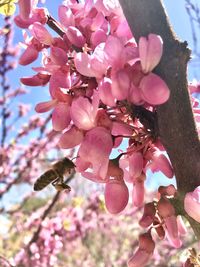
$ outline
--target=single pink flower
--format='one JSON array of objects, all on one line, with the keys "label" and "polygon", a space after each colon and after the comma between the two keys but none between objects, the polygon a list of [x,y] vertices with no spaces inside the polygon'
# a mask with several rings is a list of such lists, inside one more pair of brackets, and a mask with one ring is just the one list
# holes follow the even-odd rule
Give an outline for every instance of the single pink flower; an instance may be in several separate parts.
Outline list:
[{"label": "single pink flower", "polygon": [[141,96],[143,100],[152,105],[159,105],[164,103],[169,99],[170,93],[169,89],[165,82],[157,75],[153,73],[151,73],[143,77],[139,85],[139,87],[141,91]]},{"label": "single pink flower", "polygon": [[93,100],[93,103],[90,103],[90,102],[87,98],[81,97],[80,97],[72,102],[71,111],[71,116],[72,120],[77,127],[83,130],[89,130],[96,126],[96,118],[98,107],[98,103],[95,103]]},{"label": "single pink flower", "polygon": [[123,180],[112,179],[107,182],[105,186],[105,193],[104,191],[105,199],[105,204],[107,209],[111,214],[115,214],[119,213],[124,210],[128,202],[129,196],[129,192],[127,187]]},{"label": "single pink flower", "polygon": [[109,131],[102,127],[95,127],[87,132],[81,144],[78,153],[79,159],[79,163],[78,165],[76,162],[77,169],[79,169],[79,165],[80,163],[82,166],[82,162],[89,163],[93,170],[94,175],[96,175],[102,178],[103,180],[106,177],[108,168],[109,158],[113,145],[113,143],[111,135]]},{"label": "single pink flower", "polygon": [[139,55],[141,60],[142,70],[145,74],[150,72],[156,67],[160,60],[162,55],[163,49],[163,43],[162,38],[158,35],[154,34],[150,34],[149,33],[148,38],[144,37],[140,37],[139,42]]},{"label": "single pink flower", "polygon": [[198,186],[193,192],[189,192],[185,195],[184,202],[184,208],[188,215],[198,222],[200,223],[200,186]]},{"label": "single pink flower", "polygon": [[50,45],[48,46],[52,45],[53,41],[53,38],[46,28],[40,23],[38,22],[33,23],[30,27],[30,30],[33,36],[41,43],[45,45]]}]

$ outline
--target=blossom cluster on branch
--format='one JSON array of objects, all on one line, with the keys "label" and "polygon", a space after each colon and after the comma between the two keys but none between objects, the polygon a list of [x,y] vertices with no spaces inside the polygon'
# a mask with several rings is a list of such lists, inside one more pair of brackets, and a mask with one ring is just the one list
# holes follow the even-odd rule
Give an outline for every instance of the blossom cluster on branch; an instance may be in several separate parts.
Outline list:
[{"label": "blossom cluster on branch", "polygon": [[[105,204],[110,213],[117,214],[124,210],[129,200],[129,189],[127,183],[131,184],[133,206],[140,207],[144,205],[146,171],[149,169],[153,172],[160,171],[169,178],[173,178],[174,172],[169,160],[164,154],[165,150],[159,138],[159,132],[157,124],[157,106],[167,102],[170,96],[170,90],[164,81],[152,71],[159,63],[162,56],[163,48],[162,37],[152,33],[145,37],[141,37],[137,44],[128,25],[118,1],[87,0],[83,3],[73,0],[66,0],[58,9],[59,22],[52,18],[46,9],[37,7],[37,1],[29,1],[19,0],[20,13],[15,18],[15,22],[20,28],[28,29],[31,36],[24,32],[24,46],[25,50],[19,59],[19,63],[25,66],[35,61],[41,53],[42,57],[41,65],[32,69],[37,73],[31,77],[22,77],[21,81],[24,85],[33,86],[43,86],[49,84],[50,100],[36,105],[36,111],[40,113],[52,110],[52,129],[60,134],[59,145],[61,149],[70,149],[79,146],[75,163],[77,172],[83,176],[95,182],[105,184]],[[167,237],[172,246],[179,248],[182,244],[180,237],[183,229],[178,226],[177,214],[170,200],[177,195],[176,188],[172,185],[165,187],[160,187],[158,200],[145,204],[143,216],[139,224],[148,231],[139,237],[139,248],[134,255],[128,262],[129,267],[145,266],[155,248],[155,242],[152,238],[151,232],[154,227],[160,239]],[[185,209],[191,217],[200,222],[199,201],[199,188],[185,197]],[[193,99],[195,115],[198,123],[199,108],[197,102]],[[46,23],[60,36],[55,37],[46,29]],[[198,86],[191,85],[190,89],[198,92]],[[194,210],[188,211],[188,207],[195,202]],[[111,154],[114,150],[118,154],[115,158],[111,158]],[[124,140],[128,140],[127,147],[121,146]]]}]

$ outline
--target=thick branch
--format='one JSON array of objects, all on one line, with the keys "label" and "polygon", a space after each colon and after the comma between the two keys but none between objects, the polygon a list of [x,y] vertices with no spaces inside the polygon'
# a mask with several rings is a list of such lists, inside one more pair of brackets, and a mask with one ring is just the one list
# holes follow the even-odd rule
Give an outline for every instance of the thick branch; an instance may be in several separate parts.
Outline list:
[{"label": "thick branch", "polygon": [[[120,0],[120,2],[132,31],[137,41],[140,36],[146,36],[150,33],[155,33],[160,35],[164,42],[164,50],[161,62],[155,70],[156,73],[163,78],[169,87],[171,94],[168,102],[158,107],[157,111],[159,132],[161,140],[165,147],[174,168],[179,192],[183,195],[187,192],[192,190],[200,184],[200,146],[198,134],[196,130],[187,85],[187,64],[190,56],[190,52],[185,41],[184,43],[179,41],[173,32],[162,4],[161,0]],[[197,235],[200,239],[200,234]]]}]

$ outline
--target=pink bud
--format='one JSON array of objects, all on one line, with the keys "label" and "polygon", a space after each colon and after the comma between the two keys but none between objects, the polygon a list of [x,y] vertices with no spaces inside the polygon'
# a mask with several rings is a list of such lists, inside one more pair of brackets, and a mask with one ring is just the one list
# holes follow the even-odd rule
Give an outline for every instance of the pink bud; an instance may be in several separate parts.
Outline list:
[{"label": "pink bud", "polygon": [[105,201],[106,207],[111,214],[115,214],[119,213],[124,210],[128,202],[129,194],[128,189],[126,185],[123,180],[118,181],[120,180],[113,179],[106,183],[104,195],[105,195]]},{"label": "pink bud", "polygon": [[198,222],[200,223],[200,186],[199,186],[192,192],[190,192],[185,195],[184,204],[184,208],[188,215]]},{"label": "pink bud", "polygon": [[144,73],[146,73],[150,72],[156,67],[160,60],[162,55],[163,49],[163,43],[162,38],[158,35],[154,34],[150,34],[149,33],[148,38],[144,37],[140,37],[139,42],[139,53],[141,60],[142,69]]},{"label": "pink bud", "polygon": [[30,26],[30,29],[32,34],[37,40],[43,44],[48,45],[52,45],[53,41],[53,39],[51,35],[47,30],[41,23],[37,22],[34,23],[34,24]]},{"label": "pink bud", "polygon": [[152,105],[159,105],[164,103],[169,99],[170,93],[169,89],[165,82],[157,75],[153,73],[151,73],[143,77],[139,85],[139,87],[141,90],[141,97],[148,103]]}]

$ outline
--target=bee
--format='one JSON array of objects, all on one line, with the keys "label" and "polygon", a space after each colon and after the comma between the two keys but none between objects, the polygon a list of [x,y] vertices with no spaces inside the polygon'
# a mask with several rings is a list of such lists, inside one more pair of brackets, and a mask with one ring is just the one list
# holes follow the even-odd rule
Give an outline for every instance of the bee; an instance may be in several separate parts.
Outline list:
[{"label": "bee", "polygon": [[66,184],[65,184],[63,180],[66,173],[70,174],[71,170],[73,170],[75,167],[74,163],[70,160],[67,158],[65,158],[61,160],[52,165],[52,168],[48,170],[37,179],[34,185],[34,191],[39,191],[41,190],[51,183],[52,183],[53,186],[59,191],[67,189],[69,191],[72,189]]}]

